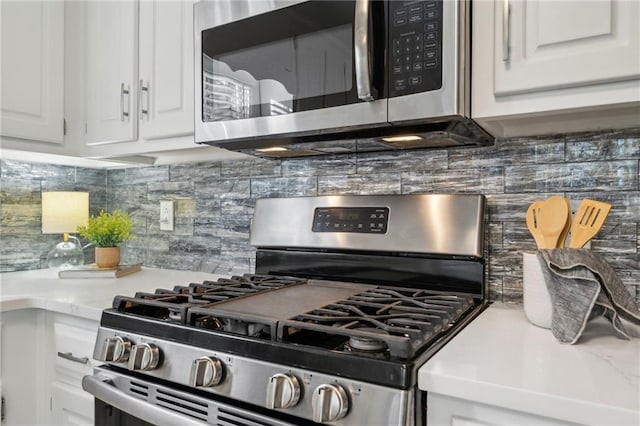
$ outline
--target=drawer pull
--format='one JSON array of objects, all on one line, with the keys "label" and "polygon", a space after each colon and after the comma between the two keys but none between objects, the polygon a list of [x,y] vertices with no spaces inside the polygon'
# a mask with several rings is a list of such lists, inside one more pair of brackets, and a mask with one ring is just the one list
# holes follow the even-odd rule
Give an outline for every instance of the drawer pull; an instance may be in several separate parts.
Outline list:
[{"label": "drawer pull", "polygon": [[57,355],[62,358],[75,362],[83,364],[87,364],[89,362],[89,358],[87,357],[78,357],[74,356],[71,352],[61,353],[63,352],[58,352]]}]

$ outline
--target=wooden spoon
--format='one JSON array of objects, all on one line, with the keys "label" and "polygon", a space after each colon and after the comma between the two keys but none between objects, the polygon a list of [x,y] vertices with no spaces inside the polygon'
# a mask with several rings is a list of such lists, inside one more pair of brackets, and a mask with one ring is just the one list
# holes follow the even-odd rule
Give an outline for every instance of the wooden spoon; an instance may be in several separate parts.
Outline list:
[{"label": "wooden spoon", "polygon": [[567,205],[568,209],[568,213],[566,219],[565,225],[557,243],[556,248],[564,248],[565,246],[567,237],[571,228],[572,223],[571,208],[570,200],[565,197],[564,199]]},{"label": "wooden spoon", "polygon": [[542,201],[534,201],[529,207],[526,213],[526,220],[527,226],[530,232],[534,238],[536,242],[537,248],[543,248],[544,244],[544,236],[541,232],[539,228],[538,218],[540,213],[540,209],[543,203]]},{"label": "wooden spoon", "polygon": [[544,239],[544,248],[550,249],[557,248],[561,236],[567,220],[570,210],[564,198],[560,196],[553,196],[546,199],[540,209],[540,213],[538,219],[538,228],[543,235]]},{"label": "wooden spoon", "polygon": [[576,213],[572,224],[571,231],[570,248],[581,248],[596,235],[602,226],[611,208],[611,204],[588,199],[583,199]]}]

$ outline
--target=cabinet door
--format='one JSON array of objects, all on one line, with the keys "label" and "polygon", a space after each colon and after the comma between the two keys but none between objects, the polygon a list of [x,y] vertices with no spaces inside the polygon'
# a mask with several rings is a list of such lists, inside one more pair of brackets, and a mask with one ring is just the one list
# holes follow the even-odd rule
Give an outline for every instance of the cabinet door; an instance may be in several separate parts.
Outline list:
[{"label": "cabinet door", "polygon": [[495,3],[494,67],[494,89],[496,97],[552,89],[584,86],[636,79],[640,78],[640,35],[639,31],[640,9],[637,1],[606,0],[580,1],[501,0]]},{"label": "cabinet door", "polygon": [[5,418],[1,425],[40,425],[46,423],[49,408],[48,393],[51,364],[44,354],[43,342],[47,342],[48,335],[43,311],[35,309],[22,309],[20,310],[3,312],[0,316],[0,378],[2,386],[0,389],[5,400],[4,410]]},{"label": "cabinet door", "polygon": [[193,134],[194,119],[193,82],[193,1],[154,1],[140,2],[139,85],[139,105],[140,137],[146,139],[163,138]]},{"label": "cabinet door", "polygon": [[62,144],[63,140],[64,40],[64,1],[42,1],[30,2],[4,1],[0,3],[1,25],[1,94],[0,129],[3,136]]},{"label": "cabinet door", "polygon": [[52,385],[51,399],[52,423],[59,426],[94,426],[94,399],[92,395],[86,392],[81,389],[72,387],[55,381]]},{"label": "cabinet door", "polygon": [[120,2],[101,1],[87,3],[86,30],[87,37],[86,54],[86,98],[87,118],[86,141],[89,145],[93,144],[135,140],[137,136],[137,117],[135,112],[137,107],[136,91],[137,77],[137,33],[138,3],[134,1]]}]

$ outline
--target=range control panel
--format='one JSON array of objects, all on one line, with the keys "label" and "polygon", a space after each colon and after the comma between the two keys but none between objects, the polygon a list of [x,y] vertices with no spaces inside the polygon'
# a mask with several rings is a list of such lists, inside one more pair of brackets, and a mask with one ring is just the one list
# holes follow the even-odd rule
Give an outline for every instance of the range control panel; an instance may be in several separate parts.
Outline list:
[{"label": "range control panel", "polygon": [[389,1],[389,88],[391,97],[436,90],[442,87],[442,37],[443,11],[442,0],[428,0],[424,1]]},{"label": "range control panel", "polygon": [[385,207],[328,207],[324,208],[316,208],[314,212],[314,216],[312,232],[341,232],[360,233],[383,234],[387,232],[389,213],[389,208]]}]

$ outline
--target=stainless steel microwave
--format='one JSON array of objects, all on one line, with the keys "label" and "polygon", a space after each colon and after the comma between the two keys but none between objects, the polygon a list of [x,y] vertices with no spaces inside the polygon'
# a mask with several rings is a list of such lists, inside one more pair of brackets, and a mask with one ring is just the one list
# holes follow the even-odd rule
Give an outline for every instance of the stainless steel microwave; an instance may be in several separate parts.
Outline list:
[{"label": "stainless steel microwave", "polygon": [[456,0],[380,1],[376,0],[300,1],[266,0],[206,0],[195,4],[195,142],[266,157],[282,157],[449,146],[489,144],[493,139],[470,119],[470,1]]}]

